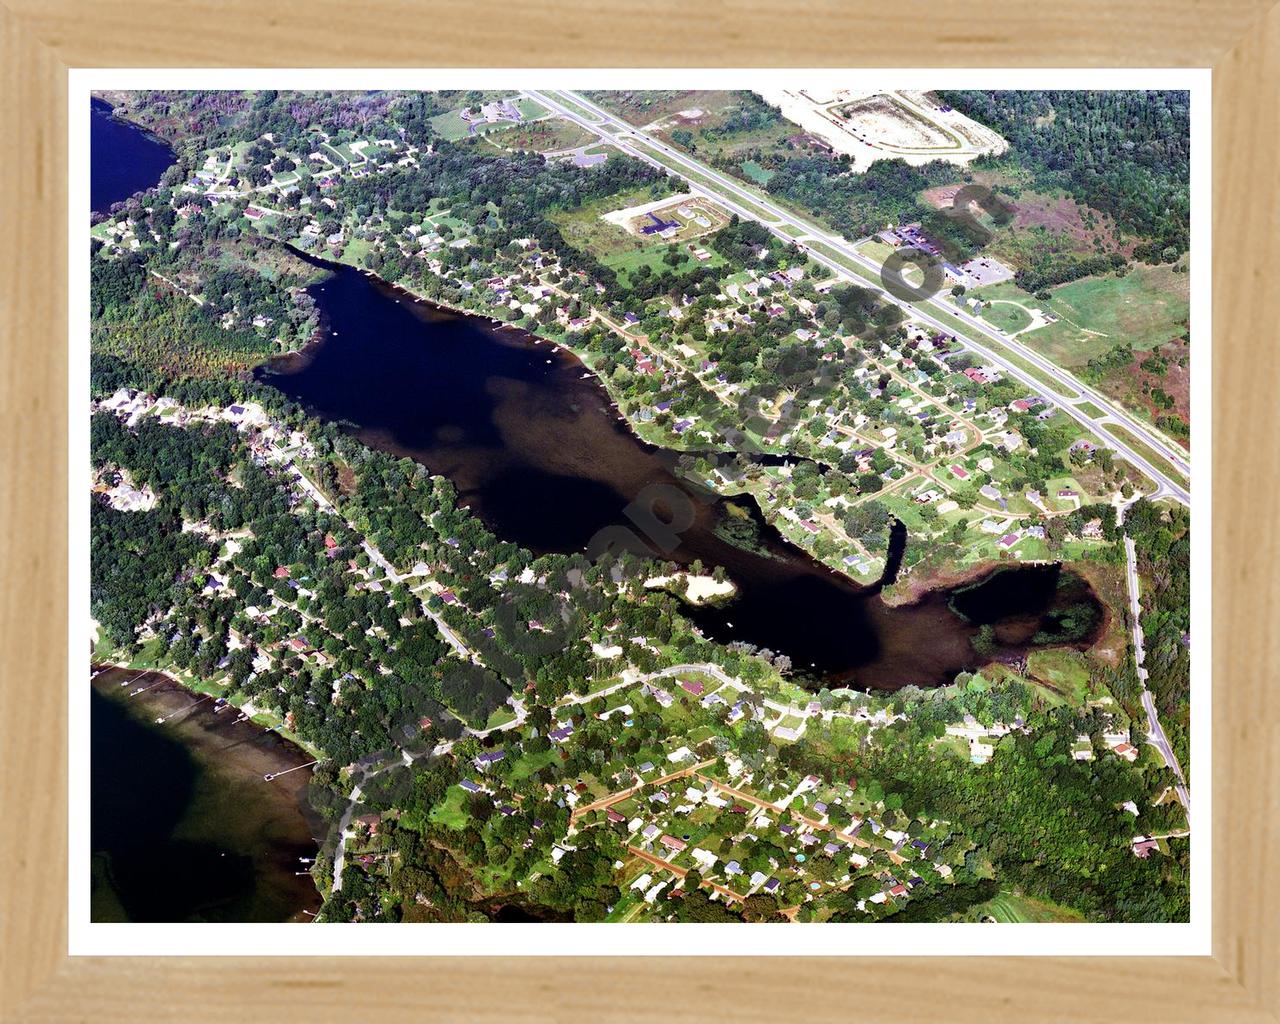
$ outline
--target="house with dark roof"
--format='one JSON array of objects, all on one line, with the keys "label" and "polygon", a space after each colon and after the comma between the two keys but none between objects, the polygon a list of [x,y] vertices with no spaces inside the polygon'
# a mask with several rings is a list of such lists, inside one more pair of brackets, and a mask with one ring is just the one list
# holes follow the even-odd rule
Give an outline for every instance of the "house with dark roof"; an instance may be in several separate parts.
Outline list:
[{"label": "house with dark roof", "polygon": [[502,749],[483,753],[477,756],[474,761],[477,767],[484,768],[501,761],[505,758],[505,750],[500,750]]}]

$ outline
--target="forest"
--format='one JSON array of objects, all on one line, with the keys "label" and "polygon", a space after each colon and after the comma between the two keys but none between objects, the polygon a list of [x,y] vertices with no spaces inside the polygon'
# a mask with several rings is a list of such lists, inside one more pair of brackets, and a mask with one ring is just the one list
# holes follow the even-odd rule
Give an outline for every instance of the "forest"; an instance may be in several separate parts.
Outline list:
[{"label": "forest", "polygon": [[770,178],[766,187],[771,194],[789,202],[801,211],[822,219],[848,238],[862,238],[888,226],[918,220],[924,211],[918,204],[919,193],[931,187],[962,181],[962,172],[953,165],[938,161],[913,168],[900,159],[875,161],[864,173],[850,173],[848,158],[798,154],[787,159],[779,171]]},{"label": "forest", "polygon": [[1149,261],[1171,260],[1189,247],[1189,216],[1190,100],[1187,92],[1169,91],[1020,90],[1014,91],[943,91],[938,94],[958,110],[1001,133],[1012,145],[1004,156],[980,158],[973,167],[1013,165],[1032,170],[1037,187],[1062,187],[1081,203],[1112,215],[1122,226],[1146,239],[1147,245],[1138,256]]}]

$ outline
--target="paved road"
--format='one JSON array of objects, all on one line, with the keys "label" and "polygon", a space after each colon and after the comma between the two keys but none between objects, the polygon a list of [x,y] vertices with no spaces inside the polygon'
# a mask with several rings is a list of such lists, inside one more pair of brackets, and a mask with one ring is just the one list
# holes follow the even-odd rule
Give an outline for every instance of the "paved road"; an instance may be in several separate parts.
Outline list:
[{"label": "paved road", "polygon": [[[869,281],[805,242],[819,242],[878,278],[880,267],[840,236],[827,233],[789,211],[747,190],[744,186],[623,121],[575,93],[529,91],[536,100],[630,154],[672,174],[692,173],[712,183],[712,187],[690,179],[690,190],[710,196],[738,215],[758,221],[783,240],[796,243],[814,260],[840,276],[866,286]],[[1169,496],[1189,506],[1189,490],[1107,429],[1118,423],[1167,459],[1178,472],[1189,475],[1189,459],[1169,441],[1054,364],[964,312],[930,302],[923,305],[961,320],[971,333],[1017,351],[1018,355],[1066,389],[1069,395],[1055,393],[1040,380],[967,334],[960,334],[920,306],[883,293],[883,298],[903,308],[911,317],[955,337],[983,359],[1026,384],[1034,393],[1048,393],[1062,410],[1145,473],[1158,485],[1151,498]],[[1104,416],[1092,417],[1072,404],[1083,399],[1067,397],[1076,391],[1104,410]],[[585,116],[556,97],[562,96],[591,115]],[[785,229],[791,224],[801,225],[801,234]]]},{"label": "paved road", "polygon": [[[429,607],[426,601],[419,598],[422,611],[434,622],[441,634],[453,649],[466,660],[480,664],[480,659],[450,627],[439,614]],[[349,521],[302,471],[295,463],[290,462],[288,468],[304,491],[324,510],[343,519],[354,532],[359,533],[355,525]],[[404,579],[379,549],[366,539],[361,539],[361,546],[372,562],[380,567],[393,585],[401,583]]]},{"label": "paved road", "polygon": [[1128,588],[1132,635],[1138,676],[1143,686],[1141,701],[1148,717],[1147,729],[1148,740],[1162,755],[1165,765],[1172,768],[1179,781],[1174,790],[1190,821],[1190,794],[1181,767],[1160,723],[1152,694],[1146,687],[1148,673],[1144,666],[1145,658],[1144,637],[1140,622],[1139,580],[1136,558],[1136,547],[1134,541],[1126,535],[1124,541],[1126,556],[1126,573]]},{"label": "paved road", "polygon": [[349,837],[349,831],[351,819],[362,795],[361,785],[357,784],[349,795],[348,804],[338,825],[338,832],[339,836],[336,846],[333,867],[333,875],[332,892],[341,891],[346,854],[345,845]]}]

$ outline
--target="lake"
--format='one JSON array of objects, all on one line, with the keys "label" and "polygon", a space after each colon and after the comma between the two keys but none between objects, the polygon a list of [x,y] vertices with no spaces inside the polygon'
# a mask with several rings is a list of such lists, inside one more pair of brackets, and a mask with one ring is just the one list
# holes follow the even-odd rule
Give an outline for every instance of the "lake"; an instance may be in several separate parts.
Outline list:
[{"label": "lake", "polygon": [[[909,684],[939,686],[993,658],[1014,658],[1030,641],[1051,642],[1062,603],[1099,605],[1085,581],[1055,565],[1004,570],[993,596],[1002,609],[998,615],[971,614],[986,592],[969,586],[964,615],[951,606],[951,591],[937,589],[912,605],[892,607],[882,601],[879,586],[861,586],[817,562],[768,525],[752,497],[724,498],[690,483],[675,469],[675,454],[642,442],[622,421],[603,386],[573,354],[488,319],[442,309],[351,268],[305,257],[332,273],[310,289],[323,318],[319,338],[302,353],[276,360],[257,375],[323,418],[339,422],[370,446],[415,460],[455,483],[461,498],[500,535],[539,553],[588,551],[602,529],[633,526],[626,509],[638,498],[659,525],[678,517],[681,528],[661,555],[676,563],[723,567],[739,590],[734,601],[686,611],[704,633],[720,641],[742,641],[786,655],[816,683],[893,690]],[[985,625],[996,639],[987,657],[978,656],[969,640]],[[1007,600],[1023,580],[1021,599]],[[653,501],[654,493],[678,497]]]},{"label": "lake", "polygon": [[115,203],[154,186],[167,168],[177,161],[169,146],[144,130],[114,116],[111,105],[94,97],[91,101],[90,134],[91,168],[91,210],[103,214]]},{"label": "lake", "polygon": [[[100,921],[165,922],[262,922],[309,921],[322,901],[309,872],[323,827],[306,803],[310,756],[277,734],[238,718],[239,712],[231,706],[215,714],[212,703],[161,674],[106,668],[94,677],[91,689],[91,920]],[[294,769],[268,783],[262,776]]]}]

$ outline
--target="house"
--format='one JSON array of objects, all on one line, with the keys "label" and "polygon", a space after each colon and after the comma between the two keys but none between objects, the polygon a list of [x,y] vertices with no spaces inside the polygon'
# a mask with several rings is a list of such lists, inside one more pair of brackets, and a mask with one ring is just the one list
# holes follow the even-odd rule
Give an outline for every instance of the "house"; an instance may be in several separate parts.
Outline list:
[{"label": "house", "polygon": [[679,685],[689,693],[694,696],[700,696],[704,691],[704,685],[698,681],[681,681]]},{"label": "house", "polygon": [[475,793],[482,792],[482,787],[473,781],[468,779],[464,779],[459,784],[462,789],[469,793]]},{"label": "house", "polygon": [[626,820],[625,816],[611,807],[606,810],[606,816],[607,820],[613,823],[621,823]]},{"label": "house", "polygon": [[562,743],[574,733],[574,729],[571,723],[556,729],[552,730],[548,733],[548,738],[553,741],[558,743]]},{"label": "house", "polygon": [[1131,848],[1135,856],[1145,860],[1149,857],[1150,853],[1154,850],[1158,851],[1158,846],[1157,841],[1153,838],[1139,838],[1134,840]]},{"label": "house", "polygon": [[659,840],[660,844],[677,853],[681,852],[685,849],[687,844],[682,840],[668,834],[663,834]]},{"label": "house", "polygon": [[502,761],[505,757],[505,750],[498,750],[482,753],[473,760],[477,767],[484,768]]}]

